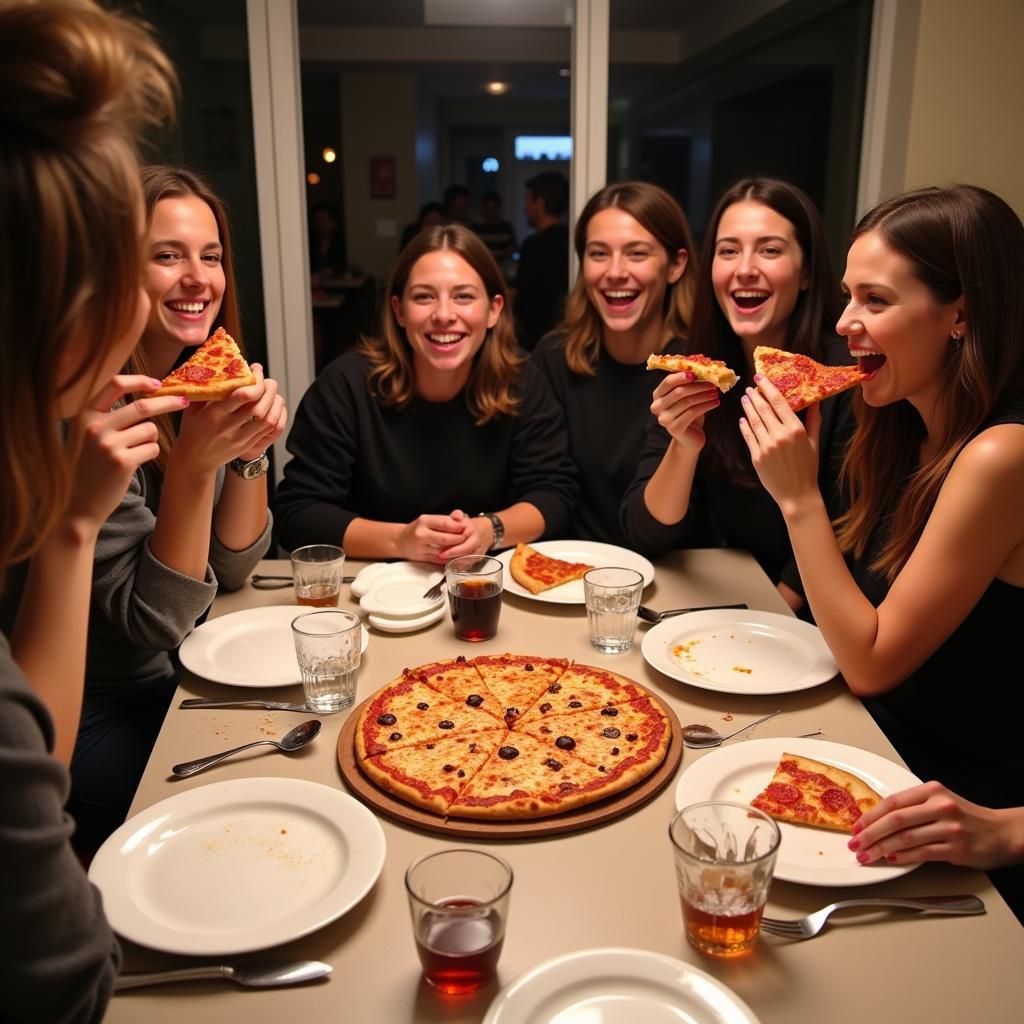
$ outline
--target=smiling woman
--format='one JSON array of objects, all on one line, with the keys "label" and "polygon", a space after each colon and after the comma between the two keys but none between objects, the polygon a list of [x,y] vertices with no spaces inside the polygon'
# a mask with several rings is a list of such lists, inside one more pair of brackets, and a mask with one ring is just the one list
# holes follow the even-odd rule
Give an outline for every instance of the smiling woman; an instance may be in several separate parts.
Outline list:
[{"label": "smiling woman", "polygon": [[279,540],[289,549],[312,543],[339,543],[354,557],[410,559],[441,564],[459,555],[478,554],[563,531],[575,492],[575,479],[567,452],[563,418],[540,372],[517,355],[504,282],[491,254],[476,234],[458,224],[425,229],[404,249],[391,275],[381,334],[329,364],[304,397],[287,443],[292,455],[275,503]]}]

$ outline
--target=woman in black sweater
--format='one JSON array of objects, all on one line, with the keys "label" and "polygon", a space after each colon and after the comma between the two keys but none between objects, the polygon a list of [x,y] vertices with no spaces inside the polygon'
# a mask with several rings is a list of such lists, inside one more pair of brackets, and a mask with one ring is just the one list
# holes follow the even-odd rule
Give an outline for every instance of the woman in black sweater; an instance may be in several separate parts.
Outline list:
[{"label": "woman in black sweater", "polygon": [[302,398],[287,444],[292,455],[274,505],[278,537],[286,549],[321,542],[341,544],[352,557],[399,558],[440,563],[459,555],[481,553],[564,530],[577,486],[568,455],[563,418],[541,373],[517,354],[504,281],[486,246],[471,230],[457,224],[422,231],[402,253],[390,279],[381,335],[329,365]]},{"label": "woman in black sweater", "polygon": [[696,273],[691,235],[685,216],[673,198],[657,186],[638,181],[608,185],[589,199],[574,229],[574,244],[580,271],[566,302],[564,323],[537,346],[532,359],[543,370],[566,414],[571,455],[580,473],[581,491],[570,528],[570,536],[645,549],[662,545],[666,528],[640,508],[635,518],[635,536],[630,543],[620,524],[620,508],[626,489],[635,474],[648,420],[652,379],[644,366],[650,353],[681,353],[691,317]]}]

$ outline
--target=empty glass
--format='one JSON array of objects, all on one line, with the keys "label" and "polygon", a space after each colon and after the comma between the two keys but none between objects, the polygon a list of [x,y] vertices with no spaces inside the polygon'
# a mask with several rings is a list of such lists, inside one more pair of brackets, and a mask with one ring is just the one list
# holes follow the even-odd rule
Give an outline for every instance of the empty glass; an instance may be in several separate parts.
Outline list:
[{"label": "empty glass", "polygon": [[352,613],[335,610],[318,610],[300,615],[292,621],[292,633],[306,701],[311,709],[319,713],[333,713],[351,706],[355,701],[357,672],[361,658],[362,632],[360,619]]},{"label": "empty glass", "polygon": [[635,570],[617,567],[603,567],[589,570],[583,577],[590,643],[593,648],[605,654],[623,653],[631,649],[636,628],[637,614],[643,587],[643,575]]}]

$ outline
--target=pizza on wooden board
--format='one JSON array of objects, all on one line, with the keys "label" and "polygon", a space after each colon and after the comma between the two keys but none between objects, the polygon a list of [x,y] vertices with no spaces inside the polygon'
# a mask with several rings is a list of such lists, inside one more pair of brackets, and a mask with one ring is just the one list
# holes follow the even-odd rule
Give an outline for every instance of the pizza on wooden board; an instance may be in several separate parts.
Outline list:
[{"label": "pizza on wooden board", "polygon": [[757,346],[754,352],[755,371],[770,380],[795,412],[852,388],[867,377],[859,365],[830,366],[819,363],[807,356],[765,346]]},{"label": "pizza on wooden board", "polygon": [[778,766],[764,791],[751,801],[752,806],[779,820],[850,833],[861,815],[875,806],[884,799],[860,778],[840,768],[795,754],[783,753]]},{"label": "pizza on wooden board", "polygon": [[150,394],[155,397],[166,396],[182,396],[194,401],[219,401],[239,388],[256,383],[256,379],[233,338],[221,326],[193,354],[188,360],[163,379],[160,388]]},{"label": "pizza on wooden board", "polygon": [[514,580],[534,595],[580,578],[594,566],[589,564],[568,562],[545,555],[527,544],[518,543],[510,561],[510,572]]},{"label": "pizza on wooden board", "polygon": [[687,371],[693,374],[696,380],[705,381],[715,384],[721,392],[725,392],[735,385],[739,379],[734,371],[723,362],[698,354],[685,355],[651,354],[647,360],[646,367],[650,370],[660,370],[672,373]]},{"label": "pizza on wooden board", "polygon": [[[611,672],[590,666],[569,665],[567,659],[509,654],[440,662],[403,671],[402,676],[383,687],[366,702],[356,726],[354,742],[357,763],[364,774],[387,793],[416,806],[445,816],[493,820],[530,819],[553,815],[598,801],[637,784],[659,767],[668,750],[672,727],[662,707],[643,687]],[[501,725],[485,705],[500,696],[502,702],[517,700],[522,707],[508,705]],[[479,672],[475,686],[466,670]],[[566,696],[556,707],[552,697]]]}]

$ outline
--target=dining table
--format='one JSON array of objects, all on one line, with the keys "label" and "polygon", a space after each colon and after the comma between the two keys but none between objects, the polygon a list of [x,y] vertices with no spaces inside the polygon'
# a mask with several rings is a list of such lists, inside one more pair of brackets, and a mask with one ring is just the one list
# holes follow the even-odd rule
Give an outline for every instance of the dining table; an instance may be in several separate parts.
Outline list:
[{"label": "dining table", "polygon": [[[124,941],[125,971],[168,969],[199,963],[315,958],[334,967],[327,981],[267,990],[244,990],[224,981],[195,982],[117,993],[104,1019],[112,1023],[252,1024],[257,1021],[418,1022],[480,1022],[500,990],[518,976],[550,958],[596,948],[631,948],[663,954],[699,968],[730,988],[764,1024],[862,1024],[866,1021],[1002,1024],[1024,1019],[1024,929],[982,871],[931,862],[897,878],[877,883],[865,867],[863,885],[831,887],[774,879],[765,914],[789,919],[849,897],[972,894],[984,901],[986,914],[964,918],[884,911],[849,919],[835,916],[821,936],[800,943],[762,933],[752,952],[739,958],[717,959],[699,953],[685,938],[668,830],[680,775],[717,751],[686,748],[677,770],[661,789],[620,817],[567,833],[516,838],[440,834],[375,811],[387,842],[382,870],[368,894],[340,918],[302,937],[266,950],[216,958],[173,955]],[[456,640],[448,614],[431,627],[402,635],[371,629],[358,674],[356,705],[409,667],[453,657],[507,652],[563,657],[614,671],[646,686],[685,724],[698,722],[729,733],[779,708],[782,712],[731,740],[722,750],[773,737],[792,737],[821,730],[821,740],[852,746],[902,765],[897,752],[841,678],[784,694],[728,693],[687,684],[652,668],[640,650],[647,624],[639,623],[633,649],[611,656],[590,648],[585,607],[517,597],[506,589],[496,637],[474,644]],[[301,685],[245,691],[184,672],[130,809],[130,817],[175,794],[225,780],[253,778],[313,780],[343,793],[352,792],[339,768],[338,738],[352,710],[320,716],[324,728],[312,744],[291,755],[259,746],[188,779],[171,776],[171,765],[257,739],[278,738],[305,718],[301,714],[254,709],[179,709],[184,697],[302,701]],[[427,853],[455,846],[485,849],[507,860],[514,874],[508,922],[496,981],[472,995],[444,996],[421,979],[403,876],[410,863]],[[752,611],[793,614],[752,556],[738,550],[674,550],[658,560],[642,601],[654,609],[746,603]],[[292,589],[260,590],[248,584],[236,592],[217,595],[209,619],[245,609],[295,603]],[[289,575],[287,560],[261,561],[258,573]],[[338,606],[360,612],[346,584]],[[965,706],[965,713],[976,725],[988,712]],[[345,571],[355,573],[367,563],[349,559]]]}]

